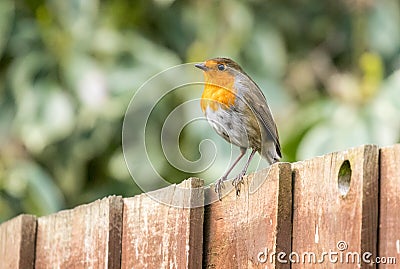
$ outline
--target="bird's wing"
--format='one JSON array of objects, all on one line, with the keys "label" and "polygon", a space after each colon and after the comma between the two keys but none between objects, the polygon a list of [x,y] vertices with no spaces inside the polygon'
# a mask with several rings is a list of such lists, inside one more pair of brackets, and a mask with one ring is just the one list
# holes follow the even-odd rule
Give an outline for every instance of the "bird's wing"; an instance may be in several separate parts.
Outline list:
[{"label": "bird's wing", "polygon": [[249,90],[242,92],[242,97],[246,103],[252,110],[255,114],[257,118],[263,125],[263,126],[275,144],[277,153],[281,158],[281,149],[279,141],[279,138],[276,125],[273,119],[272,114],[267,103],[266,99],[264,95],[258,86],[254,81],[250,79],[250,81],[242,80],[242,84],[243,82],[249,85],[242,85]]}]

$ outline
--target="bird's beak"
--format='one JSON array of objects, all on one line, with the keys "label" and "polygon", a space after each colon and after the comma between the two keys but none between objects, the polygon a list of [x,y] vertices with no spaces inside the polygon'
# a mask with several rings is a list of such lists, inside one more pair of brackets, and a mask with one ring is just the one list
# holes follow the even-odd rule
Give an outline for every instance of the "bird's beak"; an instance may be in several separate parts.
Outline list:
[{"label": "bird's beak", "polygon": [[203,63],[198,63],[200,64],[195,64],[195,68],[196,67],[204,71],[206,71],[208,69],[206,65]]}]

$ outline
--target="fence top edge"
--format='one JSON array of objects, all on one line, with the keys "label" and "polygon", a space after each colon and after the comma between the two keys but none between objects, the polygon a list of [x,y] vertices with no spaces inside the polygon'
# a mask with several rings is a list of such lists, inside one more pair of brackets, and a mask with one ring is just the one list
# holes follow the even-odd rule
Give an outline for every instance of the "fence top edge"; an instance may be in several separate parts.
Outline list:
[{"label": "fence top edge", "polygon": [[342,150],[331,152],[313,157],[308,159],[298,161],[291,163],[293,168],[299,167],[300,166],[304,164],[309,162],[314,161],[317,159],[323,159],[327,157],[342,154],[353,152],[361,150],[371,150],[376,149],[377,151],[380,149],[378,145],[372,144],[362,144],[364,145],[357,146]]},{"label": "fence top edge", "polygon": [[69,214],[72,212],[84,209],[85,208],[98,205],[106,202],[111,203],[118,202],[120,201],[122,205],[123,198],[119,195],[110,195],[105,197],[94,200],[94,201],[83,204],[78,205],[72,208],[69,208],[65,209],[46,215],[38,217],[36,217],[38,221],[49,218],[65,214]]},{"label": "fence top edge", "polygon": [[400,149],[400,143],[396,143],[396,144],[385,146],[379,148],[379,150],[384,150],[395,149],[397,149],[395,150]]}]

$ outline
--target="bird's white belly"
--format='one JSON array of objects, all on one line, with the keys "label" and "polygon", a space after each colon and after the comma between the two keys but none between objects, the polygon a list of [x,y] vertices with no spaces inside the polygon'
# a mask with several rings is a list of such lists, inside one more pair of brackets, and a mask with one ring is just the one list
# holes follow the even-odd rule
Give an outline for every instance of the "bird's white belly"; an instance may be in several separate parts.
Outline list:
[{"label": "bird's white belly", "polygon": [[214,111],[209,107],[206,108],[205,115],[209,123],[217,133],[229,142],[240,147],[249,148],[249,140],[247,132],[244,126],[243,120],[240,114],[236,112],[230,111],[220,108]]}]

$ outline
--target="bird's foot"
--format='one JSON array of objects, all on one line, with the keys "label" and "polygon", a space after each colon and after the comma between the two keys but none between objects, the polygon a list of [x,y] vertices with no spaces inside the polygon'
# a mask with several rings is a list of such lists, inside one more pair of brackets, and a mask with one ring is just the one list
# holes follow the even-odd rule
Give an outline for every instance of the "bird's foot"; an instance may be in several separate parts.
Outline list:
[{"label": "bird's foot", "polygon": [[224,177],[220,178],[220,179],[216,181],[215,186],[215,192],[217,193],[218,197],[218,198],[221,202],[222,198],[221,195],[222,189],[224,189],[225,188],[224,183],[225,179],[226,180],[228,179],[225,177]]},{"label": "bird's foot", "polygon": [[241,187],[241,184],[244,184],[244,182],[243,178],[246,172],[244,171],[242,171],[237,177],[233,179],[232,184],[235,188],[236,192],[236,195],[239,196]]}]

